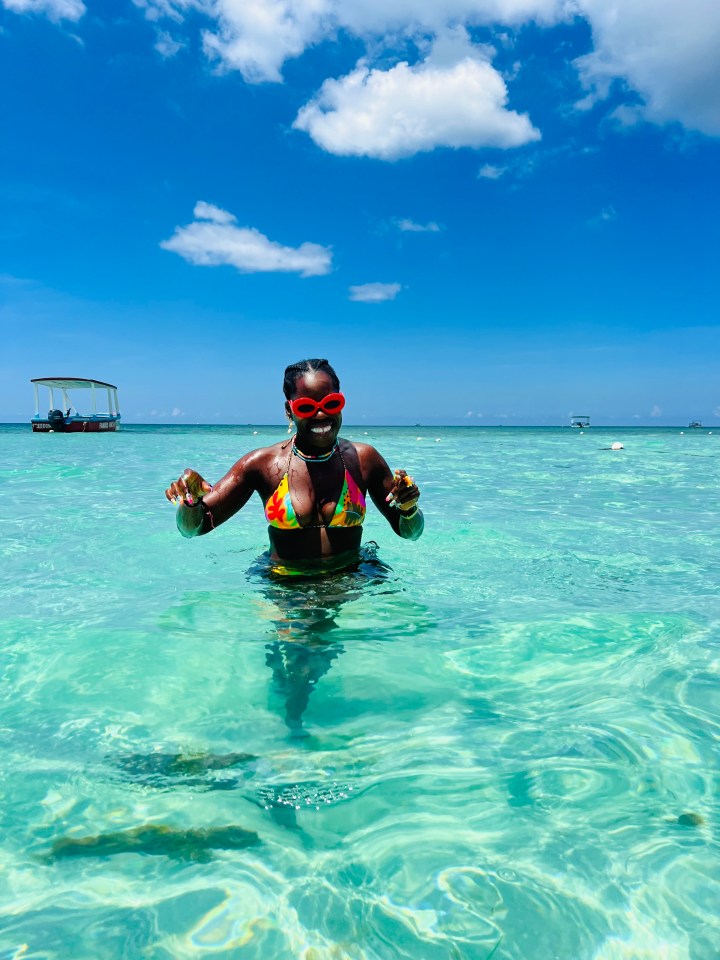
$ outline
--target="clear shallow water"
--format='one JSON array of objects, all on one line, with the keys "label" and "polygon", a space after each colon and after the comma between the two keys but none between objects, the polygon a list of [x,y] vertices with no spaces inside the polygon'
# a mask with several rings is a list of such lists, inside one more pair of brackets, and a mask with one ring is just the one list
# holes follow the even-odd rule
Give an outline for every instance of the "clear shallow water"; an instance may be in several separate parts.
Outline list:
[{"label": "clear shallow water", "polygon": [[[398,540],[371,507],[364,537],[381,545],[357,574],[288,589],[267,582],[256,570],[267,536],[259,500],[206,539],[183,541],[161,491],[188,464],[215,481],[240,453],[283,436],[271,428],[131,428],[109,436],[33,436],[25,425],[0,428],[0,518],[2,525],[0,772],[0,958],[260,958],[264,960],[528,960],[716,960],[720,952],[719,781],[720,529],[718,519],[720,432],[667,430],[471,429],[346,429],[343,434],[375,443],[391,464],[410,468],[422,488],[427,533],[415,545]],[[619,438],[625,451],[601,450]],[[91,847],[67,842],[100,837]]]}]

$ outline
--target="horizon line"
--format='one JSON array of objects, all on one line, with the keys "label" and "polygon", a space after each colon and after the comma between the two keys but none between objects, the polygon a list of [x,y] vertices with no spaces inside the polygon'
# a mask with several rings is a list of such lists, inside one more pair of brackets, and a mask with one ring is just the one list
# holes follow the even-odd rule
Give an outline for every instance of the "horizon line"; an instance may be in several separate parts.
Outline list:
[{"label": "horizon line", "polygon": [[[692,427],[688,424],[606,423],[578,428],[569,424],[505,423],[422,423],[409,424],[370,423],[345,423],[342,428],[357,429],[377,428],[410,429],[424,428],[463,429],[469,428],[476,429],[568,429],[579,433],[601,429],[670,429],[693,430],[712,430],[707,426]],[[285,431],[285,424],[277,422],[230,422],[182,421],[163,422],[153,421],[123,421],[118,424],[119,428],[133,426],[146,426],[179,428],[200,426],[215,427],[244,427],[277,428]],[[0,421],[0,426],[14,426],[31,425],[31,419]]]}]

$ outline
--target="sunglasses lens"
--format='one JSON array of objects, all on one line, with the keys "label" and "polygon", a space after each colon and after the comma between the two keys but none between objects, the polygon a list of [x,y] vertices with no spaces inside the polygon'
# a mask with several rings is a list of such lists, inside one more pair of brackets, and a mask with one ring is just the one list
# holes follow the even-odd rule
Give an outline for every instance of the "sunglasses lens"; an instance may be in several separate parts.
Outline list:
[{"label": "sunglasses lens", "polygon": [[317,408],[315,404],[308,401],[294,403],[294,410],[297,416],[306,417],[312,416],[315,413]]},{"label": "sunglasses lens", "polygon": [[322,405],[323,409],[328,413],[333,413],[339,411],[343,405],[343,401],[339,398],[333,398],[325,401]]}]

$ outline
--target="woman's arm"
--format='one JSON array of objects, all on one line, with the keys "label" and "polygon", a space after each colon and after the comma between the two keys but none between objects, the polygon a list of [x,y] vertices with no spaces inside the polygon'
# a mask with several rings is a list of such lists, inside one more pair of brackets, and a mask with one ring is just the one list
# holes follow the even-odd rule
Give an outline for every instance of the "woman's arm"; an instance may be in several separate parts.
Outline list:
[{"label": "woman's arm", "polygon": [[375,505],[397,534],[404,539],[417,540],[424,530],[424,516],[416,504],[421,493],[414,482],[403,469],[392,473],[384,459],[376,449],[366,444],[355,444],[368,491]]},{"label": "woman's arm", "polygon": [[258,487],[259,465],[263,451],[253,451],[237,461],[224,477],[212,486],[195,471],[188,468],[178,480],[165,491],[166,499],[178,505],[176,520],[178,529],[184,537],[193,537],[205,534],[219,526],[241,509]]}]

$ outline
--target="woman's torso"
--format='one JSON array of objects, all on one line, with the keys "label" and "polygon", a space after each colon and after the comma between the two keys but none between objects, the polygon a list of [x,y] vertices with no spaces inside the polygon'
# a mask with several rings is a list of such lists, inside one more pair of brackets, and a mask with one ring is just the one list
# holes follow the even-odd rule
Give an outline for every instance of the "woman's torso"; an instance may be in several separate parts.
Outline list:
[{"label": "woman's torso", "polygon": [[350,561],[359,548],[361,541],[367,488],[355,446],[349,441],[338,439],[338,448],[327,462],[307,463],[294,454],[291,440],[268,449],[264,474],[259,490],[265,509],[273,559],[305,562],[347,555]]}]

